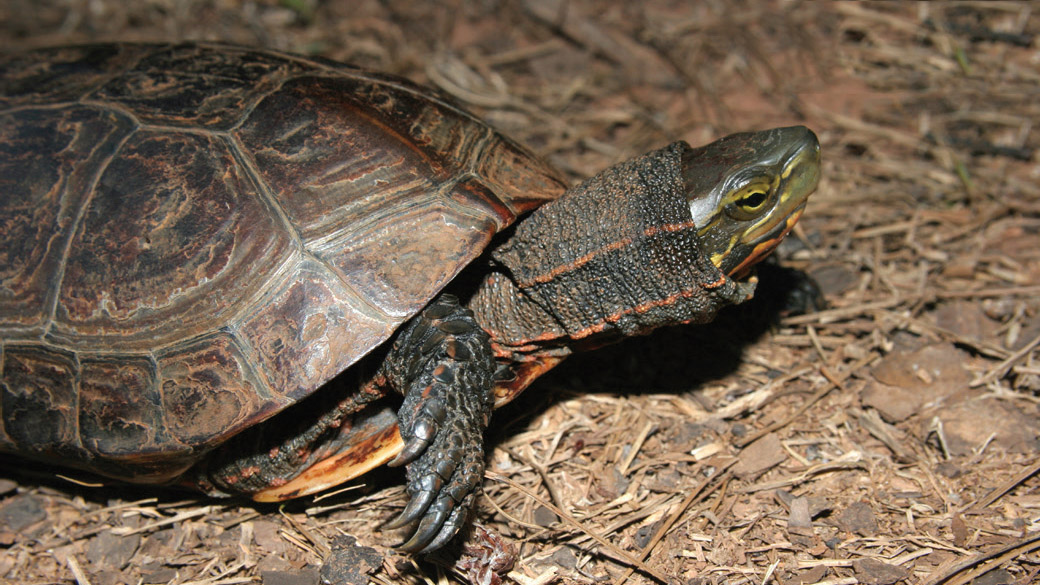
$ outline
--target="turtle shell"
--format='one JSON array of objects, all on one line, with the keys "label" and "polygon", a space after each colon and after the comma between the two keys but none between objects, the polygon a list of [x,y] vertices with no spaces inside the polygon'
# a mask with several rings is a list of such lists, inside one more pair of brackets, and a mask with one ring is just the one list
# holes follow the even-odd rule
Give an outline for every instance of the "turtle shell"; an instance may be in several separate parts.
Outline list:
[{"label": "turtle shell", "polygon": [[0,449],[62,461],[137,481],[163,481],[177,476],[207,450],[307,396],[383,342],[485,248],[492,236],[525,212],[563,193],[565,185],[552,169],[439,94],[397,78],[328,62],[263,50],[194,44],[186,45],[97,45],[23,53],[0,62]]}]

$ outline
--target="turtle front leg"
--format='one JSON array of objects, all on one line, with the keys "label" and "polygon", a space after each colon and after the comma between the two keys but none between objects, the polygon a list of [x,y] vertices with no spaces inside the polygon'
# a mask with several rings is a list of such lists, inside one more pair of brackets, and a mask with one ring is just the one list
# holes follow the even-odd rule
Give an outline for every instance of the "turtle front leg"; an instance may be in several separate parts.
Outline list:
[{"label": "turtle front leg", "polygon": [[400,515],[389,524],[387,528],[397,528],[419,519],[414,535],[400,547],[407,552],[430,551],[445,545],[464,524],[484,472],[484,435],[493,405],[492,391],[495,363],[488,334],[477,324],[471,312],[460,305],[456,297],[444,293],[402,330],[383,365],[383,376],[406,397],[398,415],[401,434],[405,442],[404,450],[389,464],[395,466],[407,464],[407,491],[411,499]]}]

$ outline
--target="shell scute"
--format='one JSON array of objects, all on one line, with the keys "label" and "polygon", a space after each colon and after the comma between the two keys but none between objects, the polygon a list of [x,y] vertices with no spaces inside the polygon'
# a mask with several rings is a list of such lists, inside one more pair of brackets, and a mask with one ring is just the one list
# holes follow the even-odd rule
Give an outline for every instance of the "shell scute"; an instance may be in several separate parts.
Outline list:
[{"label": "shell scute", "polygon": [[0,116],[0,214],[0,327],[12,330],[3,337],[10,339],[39,338],[49,321],[49,305],[58,286],[60,264],[78,212],[87,197],[101,167],[113,154],[120,143],[133,129],[133,121],[116,113],[93,107],[73,106],[59,110],[31,110]]},{"label": "shell scute", "polygon": [[186,333],[220,329],[232,314],[262,289],[292,253],[292,238],[276,221],[222,140],[204,134],[142,131],[132,136],[102,175],[87,206],[82,223],[71,244],[50,338],[73,347],[146,350],[184,338]]},{"label": "shell scute", "polygon": [[134,67],[97,89],[87,99],[117,103],[132,111],[143,124],[225,130],[235,125],[247,109],[266,93],[277,87],[287,76],[305,69],[297,63],[262,51],[223,47],[219,52],[205,46],[188,44],[162,48],[142,58]]},{"label": "shell scute", "polygon": [[420,194],[433,194],[450,175],[444,165],[435,160],[431,149],[420,148],[406,137],[391,131],[382,115],[369,102],[358,99],[357,92],[369,85],[364,79],[305,77],[287,82],[279,91],[264,98],[236,132],[246,151],[254,157],[258,171],[306,242],[320,240],[331,230],[338,230],[357,222],[369,221],[381,210],[389,210]]},{"label": "shell scute", "polygon": [[490,239],[495,227],[493,220],[463,215],[437,201],[418,202],[394,211],[392,220],[373,222],[332,234],[315,253],[326,260],[348,284],[364,293],[369,302],[401,321],[415,313],[464,267]]},{"label": "shell scute", "polygon": [[222,332],[201,337],[157,354],[159,381],[166,430],[172,439],[190,448],[198,448],[221,441],[245,426],[262,419],[284,406],[288,402],[271,399],[266,381],[257,376],[245,352],[234,337],[227,333]]},{"label": "shell scute", "polygon": [[146,459],[167,453],[169,443],[164,431],[161,398],[158,391],[157,374],[154,363],[149,358],[121,356],[115,359],[103,356],[81,358],[79,389],[80,402],[79,415],[79,428],[84,447],[102,458],[115,459],[123,458]]},{"label": "shell scute", "polygon": [[7,439],[22,451],[49,456],[60,456],[81,458],[86,456],[79,439],[77,428],[77,412],[78,398],[76,382],[77,365],[75,357],[71,352],[38,346],[8,346],[4,347],[3,358],[4,374],[0,381],[0,416]]},{"label": "shell scute", "polygon": [[314,388],[335,376],[392,333],[393,325],[376,316],[366,313],[364,304],[347,291],[337,278],[312,262],[306,262],[293,273],[293,278],[279,287],[247,316],[237,330],[253,349],[254,361],[264,371],[274,393],[292,399],[303,398]]},{"label": "shell scute", "polygon": [[99,44],[45,49],[8,56],[0,62],[0,108],[13,107],[24,104],[45,104],[75,101],[127,69],[156,47],[148,45],[126,45]]},{"label": "shell scute", "polygon": [[279,90],[262,99],[235,133],[278,202],[300,233],[306,248],[338,271],[339,276],[381,310],[398,321],[413,314],[484,248],[494,232],[511,223],[520,212],[564,190],[551,173],[539,180],[542,193],[526,194],[489,188],[475,170],[512,151],[523,152],[464,113],[447,104],[360,76],[331,78],[306,76],[287,81]]}]

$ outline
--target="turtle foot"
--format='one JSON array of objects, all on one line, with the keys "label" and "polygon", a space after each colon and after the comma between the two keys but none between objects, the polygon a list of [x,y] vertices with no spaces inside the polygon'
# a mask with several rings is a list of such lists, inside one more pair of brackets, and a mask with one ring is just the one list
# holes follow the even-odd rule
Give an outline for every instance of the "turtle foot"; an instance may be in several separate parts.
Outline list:
[{"label": "turtle foot", "polygon": [[491,391],[495,372],[495,364],[488,336],[476,323],[469,311],[458,304],[458,300],[449,295],[442,295],[403,331],[386,362],[387,377],[395,387],[404,391],[405,399],[398,416],[405,447],[390,466],[407,465],[409,503],[397,518],[387,524],[387,528],[399,528],[417,521],[413,535],[399,547],[407,552],[429,552],[446,544],[463,526],[483,477],[484,465],[483,436],[493,403]]}]

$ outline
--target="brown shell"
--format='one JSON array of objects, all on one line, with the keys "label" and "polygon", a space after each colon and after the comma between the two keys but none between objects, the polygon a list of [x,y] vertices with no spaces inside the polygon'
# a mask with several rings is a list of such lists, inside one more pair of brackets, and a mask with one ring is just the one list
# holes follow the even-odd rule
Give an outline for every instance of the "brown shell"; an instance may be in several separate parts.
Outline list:
[{"label": "brown shell", "polygon": [[565,186],[551,169],[443,97],[403,80],[335,64],[267,51],[212,45],[100,45],[26,53],[0,62],[0,449],[66,460],[120,476],[157,481],[176,475],[208,448],[306,396],[381,343],[482,251],[491,237],[522,213],[560,195]]}]

